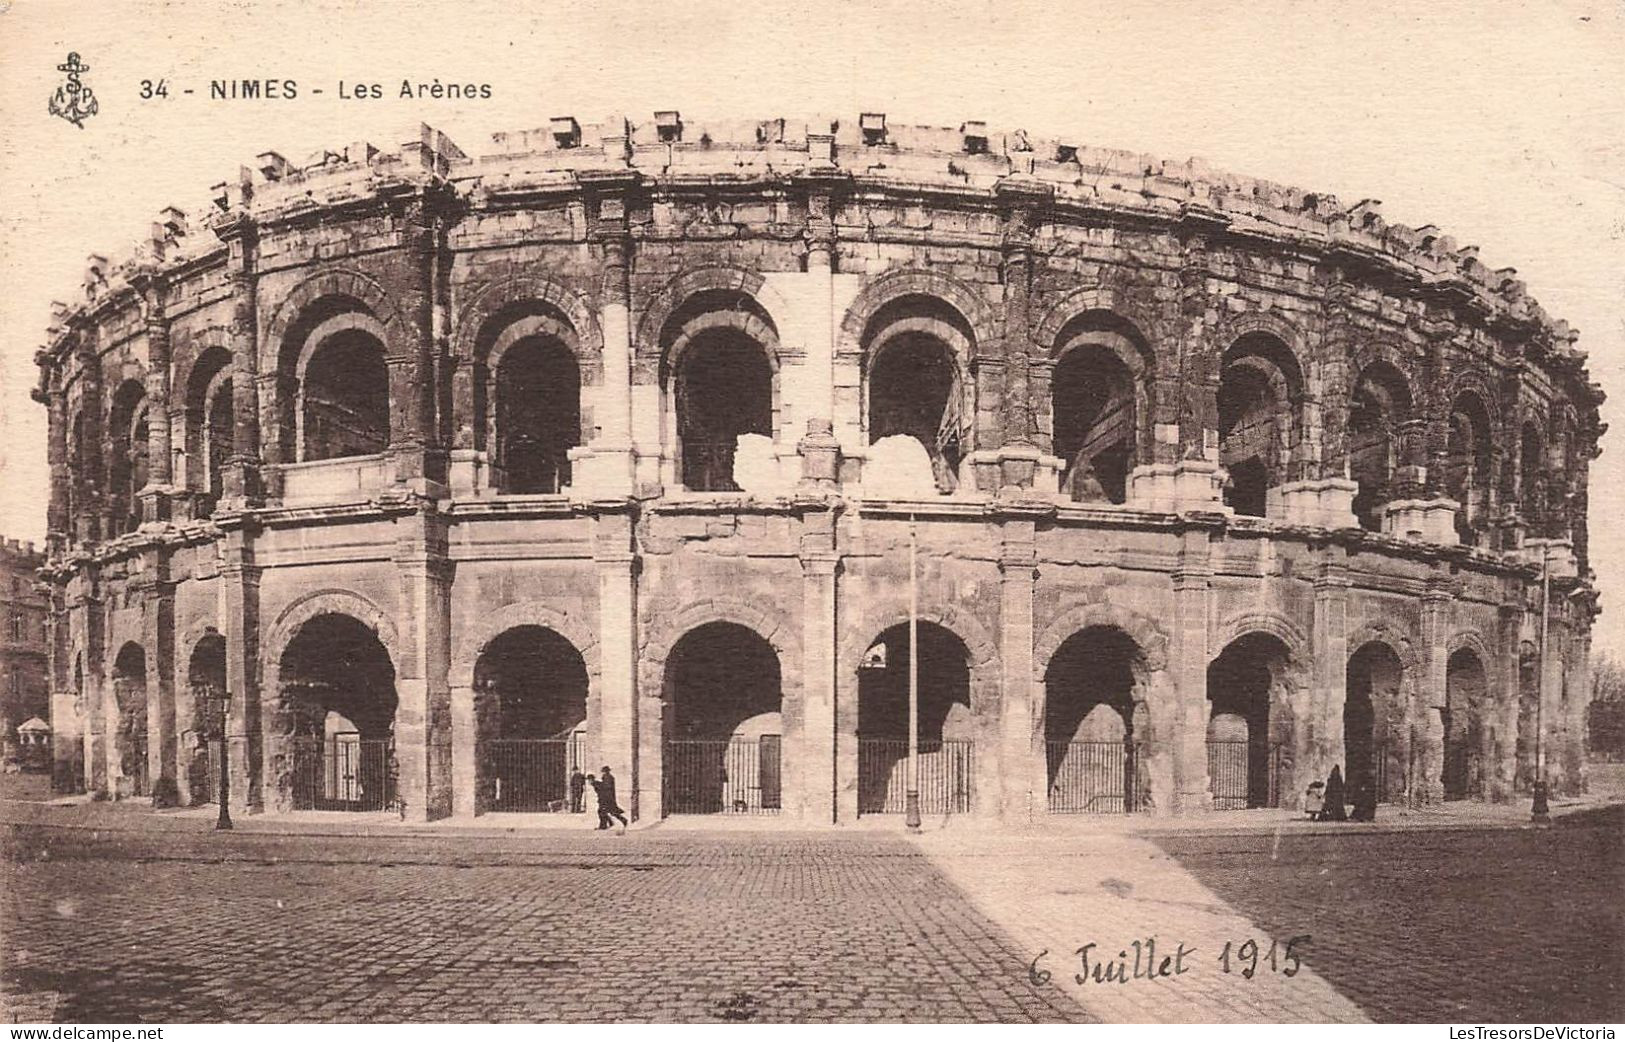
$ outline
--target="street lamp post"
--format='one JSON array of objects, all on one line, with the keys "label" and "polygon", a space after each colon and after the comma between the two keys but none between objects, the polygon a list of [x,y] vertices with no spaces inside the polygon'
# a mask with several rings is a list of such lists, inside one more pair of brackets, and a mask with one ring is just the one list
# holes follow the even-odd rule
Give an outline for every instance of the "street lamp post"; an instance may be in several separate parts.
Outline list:
[{"label": "street lamp post", "polygon": [[919,793],[918,734],[918,586],[917,563],[917,528],[915,518],[911,512],[909,534],[909,646],[908,757],[906,771],[905,827],[912,832],[919,832],[921,825],[921,815]]},{"label": "street lamp post", "polygon": [[230,795],[229,786],[229,692],[223,691],[219,695],[220,707],[219,719],[220,751],[220,760],[217,798],[218,804],[218,815],[215,827],[216,831],[231,830],[233,826],[229,810]]}]

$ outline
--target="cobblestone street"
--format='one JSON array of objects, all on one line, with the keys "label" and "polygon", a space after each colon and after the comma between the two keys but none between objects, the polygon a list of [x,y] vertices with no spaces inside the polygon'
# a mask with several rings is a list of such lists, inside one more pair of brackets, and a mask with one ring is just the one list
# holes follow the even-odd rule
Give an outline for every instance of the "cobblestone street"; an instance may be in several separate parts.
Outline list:
[{"label": "cobblestone street", "polygon": [[622,836],[554,832],[543,837],[455,839],[120,833],[28,829],[14,834],[4,873],[5,997],[24,1021],[245,1021],[268,1020],[497,1021],[1086,1020],[1066,996],[1029,985],[1025,963],[994,928],[907,843],[893,838],[636,833]]},{"label": "cobblestone street", "polygon": [[[111,819],[164,825],[106,830],[9,825],[4,866],[5,1006],[24,1021],[331,1020],[1025,1021],[1088,1020],[1619,1020],[1625,935],[1619,813],[1534,832],[1502,829],[1275,836],[1268,833],[1151,837],[1082,829],[998,835],[949,830],[913,841],[876,832],[780,833],[659,829],[620,836],[559,832],[474,836],[340,836],[204,832],[205,823],[119,814]],[[1154,933],[1160,958],[1183,940],[1195,947],[1190,975],[1169,980],[1076,985],[1074,948],[1096,940],[1101,958]],[[1219,972],[1218,935],[1241,941],[1307,935],[1301,974]],[[1028,967],[1042,950],[1050,982],[1032,983]]]}]

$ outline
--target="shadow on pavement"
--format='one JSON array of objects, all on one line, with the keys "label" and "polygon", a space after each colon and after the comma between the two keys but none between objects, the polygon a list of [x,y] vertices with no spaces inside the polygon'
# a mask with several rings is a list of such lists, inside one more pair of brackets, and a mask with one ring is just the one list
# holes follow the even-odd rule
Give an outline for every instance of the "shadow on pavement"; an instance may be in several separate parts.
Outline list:
[{"label": "shadow on pavement", "polygon": [[1279,940],[1310,933],[1306,960],[1318,974],[1378,1021],[1478,1023],[1515,1022],[1616,1022],[1625,1018],[1625,887],[1625,809],[1616,806],[1570,816],[1553,828],[1305,835],[1158,836],[1152,840],[1222,899]]}]

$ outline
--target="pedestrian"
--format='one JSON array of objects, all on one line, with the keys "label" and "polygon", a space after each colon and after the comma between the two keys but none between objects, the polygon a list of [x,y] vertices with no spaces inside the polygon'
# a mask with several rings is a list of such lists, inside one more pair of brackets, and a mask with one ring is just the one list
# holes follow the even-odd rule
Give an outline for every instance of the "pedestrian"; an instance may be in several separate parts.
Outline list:
[{"label": "pedestrian", "polygon": [[599,822],[603,820],[599,812],[601,802],[599,796],[599,784],[595,777],[592,773],[588,773],[584,776],[585,794],[583,804],[584,813],[596,817]]},{"label": "pedestrian", "polygon": [[1316,820],[1322,812],[1325,804],[1325,786],[1323,782],[1317,779],[1310,783],[1305,794],[1304,809],[1309,820]]},{"label": "pedestrian", "polygon": [[1346,794],[1345,785],[1340,765],[1334,765],[1329,776],[1325,796],[1325,805],[1319,820],[1341,822],[1347,820],[1345,801]]},{"label": "pedestrian", "polygon": [[570,808],[572,813],[581,814],[583,810],[584,793],[586,786],[586,777],[577,765],[573,769],[569,779]]},{"label": "pedestrian", "polygon": [[609,828],[611,819],[620,820],[622,833],[629,824],[624,811],[618,806],[614,777],[609,766],[605,765],[601,770],[600,777],[597,781],[592,781],[597,797],[598,807],[598,829],[604,830]]}]

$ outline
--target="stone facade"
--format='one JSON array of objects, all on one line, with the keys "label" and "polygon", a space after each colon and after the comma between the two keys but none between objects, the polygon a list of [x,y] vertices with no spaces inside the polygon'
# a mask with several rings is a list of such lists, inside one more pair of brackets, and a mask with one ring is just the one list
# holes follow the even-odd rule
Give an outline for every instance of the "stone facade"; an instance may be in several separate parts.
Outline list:
[{"label": "stone facade", "polygon": [[[916,560],[922,792],[928,810],[1022,819],[1053,812],[1289,805],[1336,764],[1384,800],[1509,799],[1535,778],[1537,747],[1556,792],[1580,789],[1586,650],[1596,605],[1586,560],[1586,476],[1602,427],[1575,333],[1531,301],[1512,269],[1493,271],[1436,229],[1386,225],[1377,208],[1205,169],[983,128],[890,127],[879,113],[855,121],[697,123],[665,113],[501,135],[476,159],[430,128],[392,152],[361,143],[295,165],[270,152],[222,186],[203,220],[168,209],[132,261],[91,257],[80,301],[60,308],[40,358],[39,401],[50,411],[52,668],[59,784],[185,802],[206,797],[189,762],[225,694],[232,800],[253,811],[362,804],[387,773],[409,819],[517,808],[528,771],[613,764],[631,814],[764,810],[824,823],[891,811],[904,743],[911,559]],[[882,438],[912,434],[931,464],[906,490],[879,480]],[[339,743],[385,748],[389,762],[332,773]]]}]

